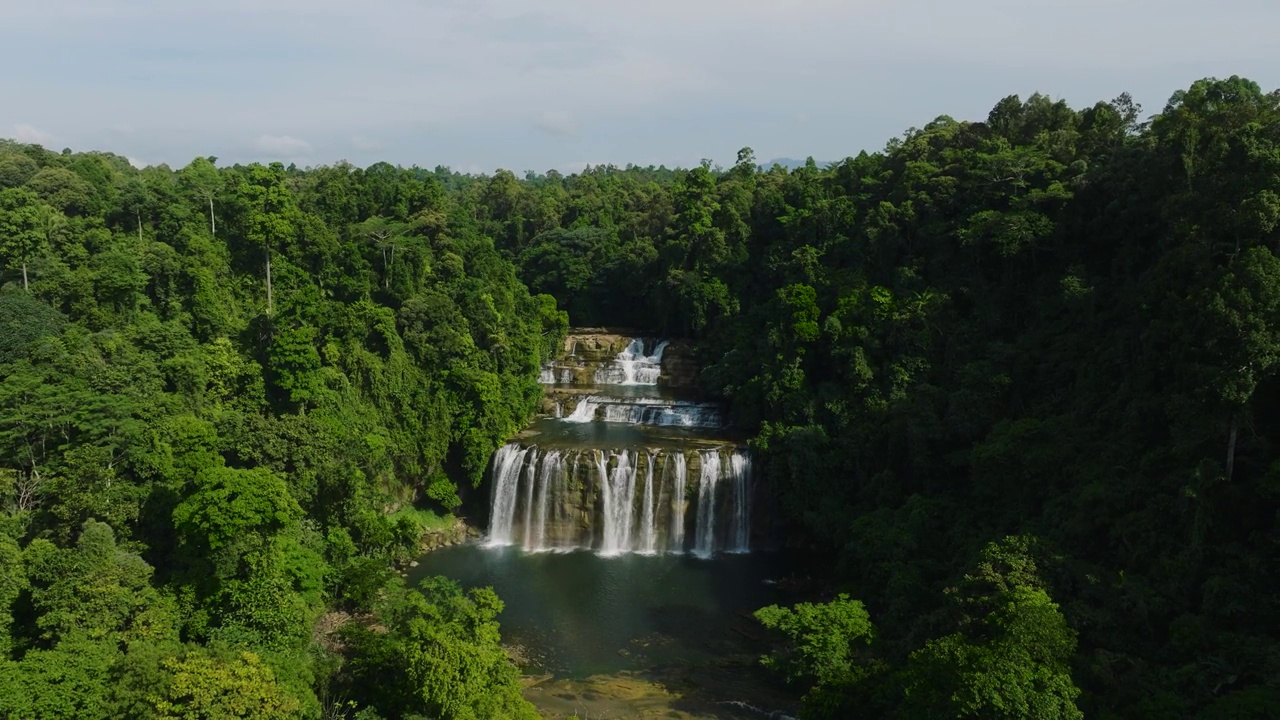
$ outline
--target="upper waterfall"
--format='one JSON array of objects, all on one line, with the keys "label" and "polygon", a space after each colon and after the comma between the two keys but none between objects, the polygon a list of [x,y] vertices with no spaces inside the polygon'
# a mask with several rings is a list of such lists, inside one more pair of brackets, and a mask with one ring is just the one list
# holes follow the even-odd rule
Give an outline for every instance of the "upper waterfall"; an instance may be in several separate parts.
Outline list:
[{"label": "upper waterfall", "polygon": [[541,369],[539,380],[543,385],[586,386],[656,386],[660,384],[691,385],[689,374],[680,371],[688,368],[690,361],[685,351],[675,363],[675,377],[671,376],[664,364],[666,352],[673,345],[671,340],[625,335],[600,335],[569,336],[561,354]]},{"label": "upper waterfall", "polygon": [[636,337],[612,362],[597,369],[594,378],[598,385],[657,385],[661,372],[662,356],[670,341],[659,341],[651,354],[646,354],[644,340]]}]

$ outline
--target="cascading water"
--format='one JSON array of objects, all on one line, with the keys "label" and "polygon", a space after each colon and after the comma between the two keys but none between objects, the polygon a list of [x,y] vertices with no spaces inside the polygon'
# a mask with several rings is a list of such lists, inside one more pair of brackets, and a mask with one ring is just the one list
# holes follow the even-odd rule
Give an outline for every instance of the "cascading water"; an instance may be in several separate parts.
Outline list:
[{"label": "cascading water", "polygon": [[603,539],[600,550],[602,555],[614,555],[633,550],[631,537],[632,521],[635,497],[635,488],[636,468],[632,462],[630,453],[625,450],[616,455],[616,463],[611,472],[605,473],[603,463],[600,463],[603,512]]},{"label": "cascading water", "polygon": [[525,492],[524,515],[524,547],[529,548],[533,547],[533,517],[535,482],[538,460],[536,448],[531,451],[532,455],[529,462],[525,466],[524,478]]},{"label": "cascading water", "polygon": [[738,553],[749,552],[750,524],[750,502],[751,460],[749,455],[735,453],[730,459],[730,471],[729,476],[733,482],[732,502],[733,512],[731,520],[731,538],[729,552]]},{"label": "cascading water", "polygon": [[[489,545],[519,544],[530,551],[594,548],[604,555],[692,551],[697,557],[708,557],[717,552],[744,552],[750,550],[746,513],[749,503],[749,458],[744,450],[732,446],[694,451],[676,449],[546,450],[509,443],[495,454],[493,511]],[[686,494],[696,474],[696,498]],[[694,528],[690,548],[685,528],[689,524]]]},{"label": "cascading water", "polygon": [[[493,458],[489,546],[519,544],[527,551],[592,549],[604,556],[690,552],[705,559],[719,552],[749,552],[751,543],[751,464],[749,455],[732,441],[717,441],[711,432],[724,426],[723,409],[717,404],[669,397],[671,390],[646,390],[660,382],[663,357],[670,343],[632,339],[624,351],[594,370],[595,394],[580,396],[570,412],[563,403],[570,397],[556,395],[552,409],[557,419],[540,421],[529,431],[538,441],[514,441],[499,449]],[[590,363],[599,361],[587,353],[544,368],[540,380],[550,385],[593,377]],[[569,428],[587,424],[596,425],[586,432]]]},{"label": "cascading water", "polygon": [[670,341],[662,341],[657,344],[652,355],[645,355],[645,343],[641,338],[634,338],[612,363],[599,367],[595,374],[595,382],[600,385],[656,385],[660,376],[663,354]]},{"label": "cascading water", "polygon": [[720,477],[721,466],[719,453],[715,451],[700,451],[701,464],[699,480],[696,532],[694,546],[694,554],[702,558],[710,557],[713,551],[714,538],[716,485]]},{"label": "cascading water", "polygon": [[[550,486],[561,477],[562,459],[560,451],[551,451],[543,458],[539,477],[539,488],[536,507],[531,525],[526,530],[526,537],[525,548],[532,550],[544,550],[545,544],[548,508],[550,498],[555,494],[555,490]],[[532,497],[529,504],[533,504]]]},{"label": "cascading water", "polygon": [[573,412],[568,416],[563,418],[566,422],[573,423],[588,423],[594,421],[597,407],[597,404],[592,395],[581,400],[575,407]]},{"label": "cascading water", "polygon": [[642,510],[641,535],[639,552],[646,554],[654,554],[656,550],[656,532],[655,517],[657,497],[654,488],[654,467],[656,460],[656,453],[650,452],[647,456],[645,484]]},{"label": "cascading water", "polygon": [[680,453],[675,456],[673,472],[673,489],[671,506],[672,510],[670,547],[673,552],[680,552],[684,551],[686,500],[686,485],[687,461],[684,454]]},{"label": "cascading water", "polygon": [[490,545],[504,545],[511,544],[519,476],[524,464],[524,458],[532,448],[523,448],[516,444],[507,444],[495,454],[493,475],[494,485],[489,540]]},{"label": "cascading water", "polygon": [[603,422],[663,427],[718,428],[723,426],[722,412],[719,404],[648,397],[613,397],[598,395],[589,395],[580,400],[573,412],[563,420],[574,423]]}]

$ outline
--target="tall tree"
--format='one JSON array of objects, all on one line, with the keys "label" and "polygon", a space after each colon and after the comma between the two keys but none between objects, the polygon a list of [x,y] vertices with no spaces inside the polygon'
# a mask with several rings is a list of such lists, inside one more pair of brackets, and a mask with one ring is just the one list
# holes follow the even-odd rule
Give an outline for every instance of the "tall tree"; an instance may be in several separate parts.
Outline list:
[{"label": "tall tree", "polygon": [[214,210],[214,203],[218,196],[222,184],[222,180],[215,165],[216,157],[196,158],[180,172],[179,176],[184,187],[195,197],[208,204],[208,208],[211,236],[216,237],[216,222]]},{"label": "tall tree", "polygon": [[0,246],[9,266],[19,268],[21,272],[23,289],[29,291],[29,263],[38,252],[45,238],[41,230],[41,209],[38,197],[33,193],[24,189],[11,188],[0,191]]}]

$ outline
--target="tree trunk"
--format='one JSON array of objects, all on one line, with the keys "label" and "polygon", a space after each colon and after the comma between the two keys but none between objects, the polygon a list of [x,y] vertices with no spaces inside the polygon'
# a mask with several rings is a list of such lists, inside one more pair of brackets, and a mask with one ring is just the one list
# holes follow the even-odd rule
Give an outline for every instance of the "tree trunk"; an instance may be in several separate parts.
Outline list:
[{"label": "tree trunk", "polygon": [[211,194],[208,199],[209,201],[209,207],[211,227],[211,235],[216,238],[216,225],[215,221],[213,199]]},{"label": "tree trunk", "polygon": [[28,266],[26,261],[24,260],[22,264],[23,284],[24,291],[29,291],[28,274]]},{"label": "tree trunk", "polygon": [[1227,451],[1227,455],[1225,469],[1225,474],[1227,482],[1231,482],[1233,474],[1234,461],[1238,432],[1238,419],[1236,415],[1232,415]]},{"label": "tree trunk", "polygon": [[141,221],[140,212],[137,213],[138,231],[140,243],[143,239],[143,231]]},{"label": "tree trunk", "polygon": [[271,264],[269,246],[266,251],[266,267],[265,265],[266,275],[267,305],[267,315],[270,316],[273,311],[272,281],[271,274]]}]

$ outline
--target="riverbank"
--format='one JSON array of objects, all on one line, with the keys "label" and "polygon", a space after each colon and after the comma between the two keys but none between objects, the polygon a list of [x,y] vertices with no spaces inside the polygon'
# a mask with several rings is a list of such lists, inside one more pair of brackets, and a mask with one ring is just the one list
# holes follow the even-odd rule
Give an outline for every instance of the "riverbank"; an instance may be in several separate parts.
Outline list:
[{"label": "riverbank", "polygon": [[423,553],[457,545],[480,538],[483,534],[479,529],[469,525],[463,518],[454,518],[453,522],[446,527],[426,529],[419,541],[419,551]]},{"label": "riverbank", "polygon": [[755,656],[745,656],[698,668],[674,667],[593,676],[583,679],[559,678],[552,676],[526,677],[523,696],[535,705],[542,717],[557,720],[575,718],[597,720],[660,718],[665,720],[784,720],[798,716],[799,701],[795,695],[776,687],[774,679],[763,675]]}]

